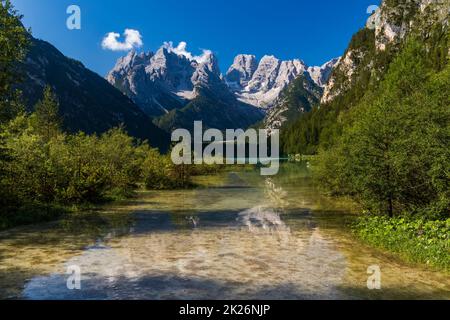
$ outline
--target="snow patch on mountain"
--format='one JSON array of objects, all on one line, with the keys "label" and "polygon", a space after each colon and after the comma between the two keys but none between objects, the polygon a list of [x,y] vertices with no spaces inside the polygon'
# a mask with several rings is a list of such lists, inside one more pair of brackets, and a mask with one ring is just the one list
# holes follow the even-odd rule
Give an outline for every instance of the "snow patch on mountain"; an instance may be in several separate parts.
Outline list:
[{"label": "snow patch on mountain", "polygon": [[171,110],[181,108],[189,102],[199,96],[202,89],[207,89],[220,99],[230,101],[234,99],[246,104],[266,110],[274,106],[284,90],[296,79],[300,76],[305,76],[320,87],[325,85],[338,59],[334,59],[319,67],[309,67],[302,61],[298,59],[283,61],[272,55],[266,55],[259,62],[254,55],[246,54],[237,55],[224,77],[221,73],[217,58],[211,50],[203,50],[200,55],[195,55],[187,50],[186,42],[181,42],[175,47],[172,42],[166,42],[154,53],[138,53],[134,50],[118,60],[115,66],[106,77],[108,81],[128,96],[145,111],[152,116],[158,116],[166,113]]},{"label": "snow patch on mountain", "polygon": [[240,101],[264,109],[270,109],[275,103],[280,96],[283,90],[288,86],[298,77],[302,75],[306,75],[312,79],[316,84],[322,87],[325,85],[338,59],[334,59],[319,67],[309,67],[302,61],[298,59],[284,61],[280,60],[273,56],[266,55],[258,62],[254,55],[245,55],[241,54],[236,57],[233,64],[228,71],[225,77],[227,83],[230,88],[236,95]]},{"label": "snow patch on mountain", "polygon": [[[187,45],[184,41],[175,47],[172,42],[166,42],[154,53],[139,53],[132,51],[118,60],[115,66],[109,73],[105,79],[131,98],[134,102],[142,107],[150,116],[156,116],[166,113],[172,109],[181,107],[198,96],[198,87],[207,87],[212,90],[222,81],[218,61],[211,50],[203,50],[202,54],[197,56],[187,50]],[[216,90],[223,90],[222,85]]]}]

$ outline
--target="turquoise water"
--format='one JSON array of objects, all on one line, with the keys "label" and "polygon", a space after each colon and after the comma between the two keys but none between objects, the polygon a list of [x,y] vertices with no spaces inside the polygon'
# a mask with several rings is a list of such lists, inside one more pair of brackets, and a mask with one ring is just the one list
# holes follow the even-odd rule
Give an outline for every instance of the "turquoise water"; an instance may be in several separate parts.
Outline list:
[{"label": "turquoise water", "polygon": [[[202,187],[192,190],[143,192],[133,201],[106,207],[50,224],[17,229],[0,234],[0,298],[21,299],[368,299],[450,299],[450,281],[448,275],[416,266],[408,265],[389,255],[361,244],[352,237],[344,224],[354,217],[352,204],[322,198],[311,182],[306,164],[284,164],[278,176],[270,178],[261,177],[258,171],[225,172],[217,176],[197,178],[197,182]],[[378,265],[381,270],[381,290],[367,289],[368,266]],[[81,290],[67,289],[68,267],[77,266],[81,272]]]}]

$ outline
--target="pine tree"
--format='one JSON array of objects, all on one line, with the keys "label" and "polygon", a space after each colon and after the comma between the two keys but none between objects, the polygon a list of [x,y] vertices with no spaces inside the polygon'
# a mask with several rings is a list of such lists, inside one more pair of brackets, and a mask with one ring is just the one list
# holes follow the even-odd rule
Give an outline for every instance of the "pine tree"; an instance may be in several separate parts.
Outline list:
[{"label": "pine tree", "polygon": [[35,108],[35,111],[32,117],[32,124],[37,133],[41,135],[45,142],[49,142],[52,138],[56,137],[61,130],[62,121],[59,115],[59,104],[56,97],[51,88],[48,85],[44,90],[43,96],[42,100],[38,102]]},{"label": "pine tree", "polygon": [[[12,89],[14,84],[20,79],[20,75],[16,69],[18,64],[25,56],[27,48],[29,44],[28,37],[28,32],[23,26],[21,22],[22,16],[18,14],[9,0],[0,0],[0,98],[0,126],[14,118],[23,108],[19,98],[20,93]],[[3,135],[0,136],[0,211],[7,210],[13,201],[10,189],[5,181],[7,173],[6,167],[11,160],[11,157],[5,145]]]},{"label": "pine tree", "polygon": [[0,124],[10,120],[17,114],[16,105],[15,101],[17,100],[18,94],[13,88],[14,84],[20,81],[20,74],[17,69],[18,63],[24,59],[29,43],[29,36],[28,32],[21,23],[22,16],[17,13],[9,0],[0,0],[0,89]]}]

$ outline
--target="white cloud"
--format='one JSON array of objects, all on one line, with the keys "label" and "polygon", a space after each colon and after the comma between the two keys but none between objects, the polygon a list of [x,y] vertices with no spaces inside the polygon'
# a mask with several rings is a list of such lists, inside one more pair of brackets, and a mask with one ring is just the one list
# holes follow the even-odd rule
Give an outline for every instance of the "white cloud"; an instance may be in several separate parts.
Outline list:
[{"label": "white cloud", "polygon": [[193,55],[191,52],[187,51],[187,43],[183,41],[179,43],[177,47],[173,47],[173,42],[165,42],[163,46],[165,48],[170,52],[172,52],[178,55],[183,56],[192,61],[194,61],[194,60],[198,63],[202,63],[207,62],[212,54],[213,54],[211,50],[202,49],[202,54],[198,56]]},{"label": "white cloud", "polygon": [[113,32],[108,33],[105,37],[102,42],[102,46],[104,50],[121,51],[128,51],[132,49],[141,47],[143,44],[142,37],[139,31],[131,29],[126,29],[123,35],[125,39],[123,43],[117,40],[120,38],[120,34]]}]

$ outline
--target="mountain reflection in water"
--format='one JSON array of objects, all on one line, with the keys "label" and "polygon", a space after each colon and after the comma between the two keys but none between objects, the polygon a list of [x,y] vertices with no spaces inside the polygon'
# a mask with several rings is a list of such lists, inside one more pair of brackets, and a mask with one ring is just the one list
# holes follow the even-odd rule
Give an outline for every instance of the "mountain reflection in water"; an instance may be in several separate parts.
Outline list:
[{"label": "mountain reflection in water", "polygon": [[[0,235],[0,297],[34,299],[349,299],[372,298],[449,298],[449,278],[444,274],[409,266],[356,242],[339,221],[350,215],[348,207],[319,196],[307,175],[305,166],[284,165],[279,176],[268,179],[259,176],[258,172],[245,171],[200,178],[206,187],[193,190],[146,192],[138,199],[127,204],[105,208],[88,219],[65,220],[58,223],[14,230]],[[376,292],[367,289],[367,266],[381,265],[383,276],[383,290]],[[81,290],[68,290],[66,284],[68,278],[67,267],[77,265],[82,270]]]}]

